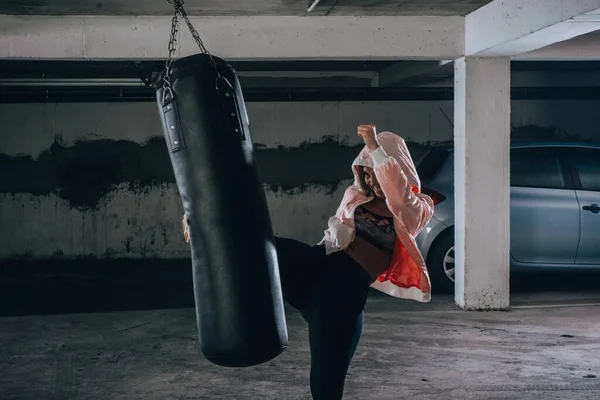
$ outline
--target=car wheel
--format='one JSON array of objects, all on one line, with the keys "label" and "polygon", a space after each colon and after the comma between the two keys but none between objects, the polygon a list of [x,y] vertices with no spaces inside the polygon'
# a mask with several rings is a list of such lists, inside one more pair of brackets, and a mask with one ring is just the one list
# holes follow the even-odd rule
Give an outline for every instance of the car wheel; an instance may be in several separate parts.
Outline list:
[{"label": "car wheel", "polygon": [[428,269],[432,283],[432,289],[434,292],[449,293],[454,293],[455,283],[455,265],[454,242],[454,230],[450,229],[441,235],[434,243],[432,250],[428,259]]}]

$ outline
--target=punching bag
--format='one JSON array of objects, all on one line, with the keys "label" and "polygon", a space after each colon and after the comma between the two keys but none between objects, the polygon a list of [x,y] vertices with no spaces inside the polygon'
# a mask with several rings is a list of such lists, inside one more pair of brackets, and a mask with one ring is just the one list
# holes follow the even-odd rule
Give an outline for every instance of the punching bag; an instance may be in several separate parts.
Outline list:
[{"label": "punching bag", "polygon": [[[287,332],[277,258],[272,229],[264,191],[255,166],[248,118],[239,82],[234,69],[222,59],[205,53],[173,60],[171,66],[163,71],[156,81],[156,95],[166,143],[189,227],[196,312],[201,351],[208,360],[217,365],[233,367],[252,366],[277,357],[287,346]],[[169,86],[163,84],[167,70]]]}]

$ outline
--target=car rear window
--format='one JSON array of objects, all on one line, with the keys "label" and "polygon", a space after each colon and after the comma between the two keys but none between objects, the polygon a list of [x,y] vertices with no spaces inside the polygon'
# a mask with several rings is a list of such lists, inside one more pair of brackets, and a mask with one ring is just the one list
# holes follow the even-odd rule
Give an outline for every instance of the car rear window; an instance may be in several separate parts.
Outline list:
[{"label": "car rear window", "polygon": [[448,157],[449,153],[448,149],[444,148],[431,148],[421,160],[416,167],[417,168],[417,172],[421,181],[426,181],[432,179],[442,166]]},{"label": "car rear window", "polygon": [[575,148],[571,150],[572,157],[571,161],[577,172],[583,190],[600,191],[600,150],[596,149],[580,148]]},{"label": "car rear window", "polygon": [[558,154],[554,148],[542,148],[526,148],[512,149],[510,156],[510,178],[511,186],[539,188],[554,188],[561,189],[566,187],[565,174],[560,163]]}]

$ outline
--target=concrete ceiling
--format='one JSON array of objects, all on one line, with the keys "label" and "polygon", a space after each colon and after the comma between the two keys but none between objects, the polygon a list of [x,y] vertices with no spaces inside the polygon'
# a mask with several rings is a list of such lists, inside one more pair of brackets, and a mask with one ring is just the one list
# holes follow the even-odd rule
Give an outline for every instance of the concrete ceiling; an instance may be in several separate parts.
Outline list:
[{"label": "concrete ceiling", "polygon": [[[307,13],[308,0],[187,0],[185,6],[188,14],[200,16],[204,15],[219,16],[252,15],[383,15],[408,16],[464,16],[490,2],[490,0],[321,0],[313,12]],[[93,1],[67,0],[40,1],[36,0],[17,0],[15,1],[0,1],[0,14],[23,15],[142,15],[171,15],[172,9],[166,0],[97,0]]]}]

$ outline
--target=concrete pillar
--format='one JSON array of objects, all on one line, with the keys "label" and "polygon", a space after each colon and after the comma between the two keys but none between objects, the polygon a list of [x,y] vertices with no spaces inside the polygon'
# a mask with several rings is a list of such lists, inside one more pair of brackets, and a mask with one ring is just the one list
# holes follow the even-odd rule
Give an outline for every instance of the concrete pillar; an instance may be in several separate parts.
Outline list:
[{"label": "concrete pillar", "polygon": [[457,305],[466,310],[504,310],[509,308],[510,198],[509,164],[510,160],[510,59],[506,57],[478,58],[467,57],[455,61],[455,129],[455,277],[456,281],[455,300]]}]

